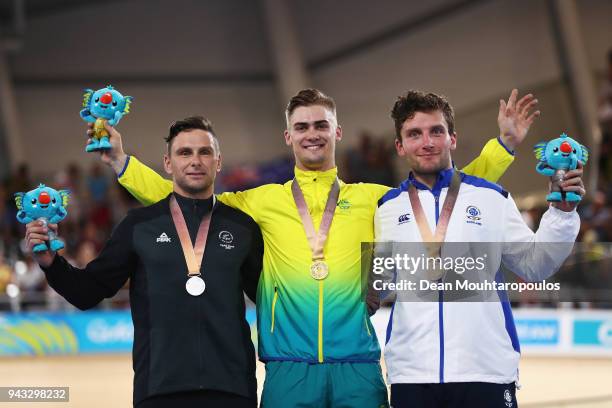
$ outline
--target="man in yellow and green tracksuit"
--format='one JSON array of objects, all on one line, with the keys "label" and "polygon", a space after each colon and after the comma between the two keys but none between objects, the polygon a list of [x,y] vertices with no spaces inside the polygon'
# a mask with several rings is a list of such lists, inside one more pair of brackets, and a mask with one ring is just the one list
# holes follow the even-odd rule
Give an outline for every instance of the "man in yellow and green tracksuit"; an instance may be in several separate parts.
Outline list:
[{"label": "man in yellow and green tracksuit", "polygon": [[[258,356],[266,365],[266,377],[262,398],[262,407],[388,407],[387,390],[380,369],[380,348],[362,295],[360,259],[362,242],[372,242],[374,238],[373,219],[378,200],[390,189],[386,186],[360,183],[348,185],[339,180],[340,193],[324,250],[325,260],[329,266],[329,274],[323,281],[311,278],[312,253],[291,190],[291,183],[265,185],[246,191],[218,195],[219,200],[250,215],[260,226],[264,241],[263,268],[257,293]],[[287,109],[286,143],[291,146],[296,159],[295,178],[303,193],[314,227],[318,230],[331,186],[338,177],[335,162],[335,144],[343,135],[337,123],[334,101],[316,89],[306,89],[292,98]],[[121,184],[146,206],[158,201],[170,194],[172,184],[136,159],[119,152],[112,163]],[[496,181],[513,161],[513,152],[498,138],[488,141],[478,158],[465,168],[464,172]],[[520,143],[524,135],[511,135]],[[112,128],[116,140],[121,136]]]}]

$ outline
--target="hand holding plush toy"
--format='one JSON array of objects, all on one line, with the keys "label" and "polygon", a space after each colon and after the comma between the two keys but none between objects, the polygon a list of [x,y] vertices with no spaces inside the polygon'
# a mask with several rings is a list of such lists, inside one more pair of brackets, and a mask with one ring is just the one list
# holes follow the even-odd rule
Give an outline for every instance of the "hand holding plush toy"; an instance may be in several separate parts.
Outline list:
[{"label": "hand holding plush toy", "polygon": [[539,161],[536,167],[536,171],[543,175],[551,177],[551,192],[546,196],[547,201],[554,202],[566,201],[571,202],[577,202],[581,201],[581,196],[571,191],[566,192],[560,185],[562,182],[567,171],[577,169],[579,160],[583,165],[587,162],[589,155],[588,149],[564,133],[560,137],[552,140],[547,143],[539,143],[534,146],[534,152],[536,157]]},{"label": "hand holding plush toy", "polygon": [[87,88],[83,97],[83,108],[80,112],[81,118],[89,123],[94,123],[94,134],[86,148],[86,152],[88,152],[111,149],[111,145],[109,141],[109,135],[104,126],[104,122],[108,121],[109,125],[114,126],[118,124],[122,117],[130,112],[130,106],[133,99],[131,96],[124,96],[110,85],[96,91]]},{"label": "hand holding plush toy", "polygon": [[[15,193],[15,201],[18,209],[17,220],[21,223],[26,224],[38,219],[42,221],[45,225],[50,223],[54,224],[64,219],[67,215],[66,207],[68,202],[69,191],[65,190],[58,191],[41,183],[38,188],[25,193],[21,192]],[[44,243],[36,245],[33,249],[34,252],[43,252],[49,250],[55,251],[64,248],[64,243],[55,234],[51,229],[48,233],[49,239],[49,247]]]}]

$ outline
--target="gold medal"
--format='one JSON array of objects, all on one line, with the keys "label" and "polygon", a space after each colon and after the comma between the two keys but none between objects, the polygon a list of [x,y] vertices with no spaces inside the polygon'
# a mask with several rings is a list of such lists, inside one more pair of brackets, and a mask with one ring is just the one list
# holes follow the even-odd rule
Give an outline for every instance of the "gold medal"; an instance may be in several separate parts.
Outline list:
[{"label": "gold medal", "polygon": [[338,180],[335,180],[330,190],[325,207],[324,213],[319,227],[319,231],[315,231],[312,219],[309,213],[307,205],[302,192],[295,178],[292,183],[292,194],[301,219],[312,254],[313,263],[311,264],[310,271],[312,278],[316,280],[323,280],[328,276],[329,272],[328,265],[323,261],[324,257],[323,250],[331,225],[332,220],[339,196],[340,188]]},{"label": "gold medal", "polygon": [[328,265],[323,261],[315,261],[315,262],[311,264],[310,270],[312,278],[316,280],[322,280],[326,278],[328,276],[329,272]]}]

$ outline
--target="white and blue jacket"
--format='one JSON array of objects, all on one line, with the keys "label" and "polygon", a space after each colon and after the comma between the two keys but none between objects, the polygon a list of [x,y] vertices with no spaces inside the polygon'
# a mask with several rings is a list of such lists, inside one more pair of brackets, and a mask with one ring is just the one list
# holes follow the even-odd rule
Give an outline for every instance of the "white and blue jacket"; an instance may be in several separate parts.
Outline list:
[{"label": "white and blue jacket", "polygon": [[[511,383],[518,380],[518,368],[520,348],[509,302],[502,292],[499,302],[444,302],[444,292],[439,290],[437,302],[395,302],[388,325],[384,355],[390,383],[431,383],[464,382]],[[566,212],[550,207],[543,216],[536,234],[528,228],[511,196],[498,185],[479,178],[460,173],[461,185],[455,206],[449,222],[445,242],[477,242],[506,243],[495,246],[499,252],[491,255],[489,261],[497,271],[502,263],[527,281],[540,281],[555,273],[571,252],[572,245],[544,245],[535,250],[535,243],[559,242],[574,243],[579,230],[580,219],[576,211]],[[380,199],[375,218],[376,242],[423,242],[413,214],[407,190],[410,184],[415,184],[430,230],[434,231],[451,181],[453,169],[441,171],[433,190],[416,180],[412,175],[396,189],[391,190]],[[478,212],[479,223],[469,222],[474,211]],[[511,243],[533,243],[533,245],[511,245]]]}]

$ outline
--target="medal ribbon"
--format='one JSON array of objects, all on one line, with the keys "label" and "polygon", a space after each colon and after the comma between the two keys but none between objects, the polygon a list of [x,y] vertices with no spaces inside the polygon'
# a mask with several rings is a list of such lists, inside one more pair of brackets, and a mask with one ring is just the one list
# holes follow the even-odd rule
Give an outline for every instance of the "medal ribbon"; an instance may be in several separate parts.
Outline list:
[{"label": "medal ribbon", "polygon": [[200,271],[207,239],[211,218],[216,202],[215,196],[213,194],[213,209],[203,217],[198,230],[196,238],[195,246],[193,246],[183,214],[177,201],[174,195],[170,198],[170,209],[172,217],[182,248],[188,269],[188,275],[189,277],[202,275]]},{"label": "medal ribbon", "polygon": [[448,190],[436,228],[434,233],[432,233],[424,213],[418,194],[417,190],[412,182],[409,187],[408,193],[415,219],[417,223],[421,236],[430,256],[441,256],[440,250],[445,237],[452,212],[456,202],[461,182],[458,171],[454,168],[450,186]]},{"label": "medal ribbon", "polygon": [[323,251],[331,225],[340,191],[339,183],[336,177],[328,196],[323,215],[318,232],[315,232],[315,228],[302,192],[298,182],[294,179],[291,186],[293,197],[297,207],[312,253],[312,258],[313,262],[319,261],[324,259]]}]

